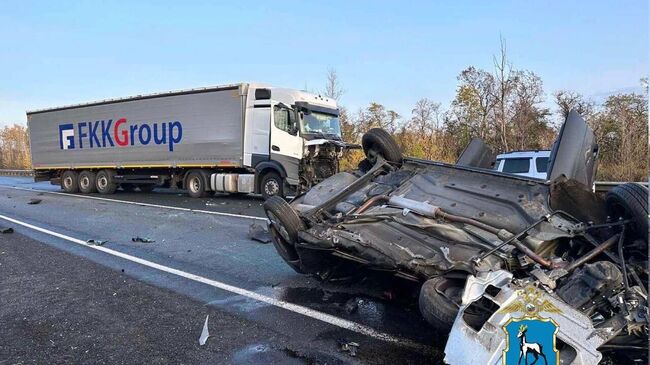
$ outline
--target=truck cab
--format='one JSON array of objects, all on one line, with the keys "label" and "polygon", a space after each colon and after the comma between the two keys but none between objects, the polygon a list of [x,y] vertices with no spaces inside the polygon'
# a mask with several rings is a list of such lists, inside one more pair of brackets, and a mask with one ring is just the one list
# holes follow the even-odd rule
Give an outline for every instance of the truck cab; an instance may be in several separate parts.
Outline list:
[{"label": "truck cab", "polygon": [[265,85],[249,84],[247,92],[245,131],[244,132],[244,165],[256,169],[256,190],[266,197],[274,195],[284,195],[304,191],[326,178],[338,172],[339,168],[338,161],[346,147],[351,147],[342,141],[338,107],[335,100],[314,94],[292,89],[270,87]]}]

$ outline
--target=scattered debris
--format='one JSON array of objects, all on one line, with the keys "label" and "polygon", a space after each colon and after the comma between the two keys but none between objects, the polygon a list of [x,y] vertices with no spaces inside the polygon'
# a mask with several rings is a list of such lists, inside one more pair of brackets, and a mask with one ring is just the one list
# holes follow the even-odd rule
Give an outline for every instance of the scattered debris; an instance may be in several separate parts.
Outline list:
[{"label": "scattered debris", "polygon": [[351,314],[357,311],[359,307],[360,304],[364,304],[362,299],[355,298],[351,298],[346,302],[344,307],[345,311],[349,314]]},{"label": "scattered debris", "polygon": [[210,337],[208,329],[208,325],[209,315],[207,315],[205,320],[201,335],[200,336],[199,341],[199,345],[202,346],[206,343],[208,338]]},{"label": "scattered debris", "polygon": [[38,204],[42,202],[42,199],[35,198],[31,198],[29,202],[27,204],[33,205]]},{"label": "scattered debris", "polygon": [[359,348],[359,344],[355,342],[349,342],[346,340],[339,340],[339,344],[341,352],[347,352],[351,355],[349,356],[355,357],[358,349]]},{"label": "scattered debris", "polygon": [[153,243],[157,241],[144,237],[140,237],[139,236],[131,238],[132,242],[149,243]]},{"label": "scattered debris", "polygon": [[325,290],[324,289],[322,299],[320,299],[324,302],[328,302],[332,296],[332,292]]},{"label": "scattered debris", "polygon": [[9,233],[13,233],[14,232],[13,228],[9,227],[2,227],[4,228],[0,228],[0,233],[5,234]]},{"label": "scattered debris", "polygon": [[249,228],[249,232],[248,235],[250,239],[266,244],[271,242],[272,238],[267,228],[261,225],[256,223],[252,223]]},{"label": "scattered debris", "polygon": [[86,241],[87,244],[93,246],[102,246],[109,241],[105,240],[100,240],[90,239]]}]

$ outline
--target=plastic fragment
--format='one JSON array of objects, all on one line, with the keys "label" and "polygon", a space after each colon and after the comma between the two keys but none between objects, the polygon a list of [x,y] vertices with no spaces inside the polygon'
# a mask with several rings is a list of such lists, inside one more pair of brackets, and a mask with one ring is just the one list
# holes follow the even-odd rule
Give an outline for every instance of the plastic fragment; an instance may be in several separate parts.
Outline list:
[{"label": "plastic fragment", "polygon": [[248,237],[253,240],[266,244],[271,242],[272,238],[269,231],[265,227],[261,225],[256,223],[252,223],[249,227]]},{"label": "plastic fragment", "polygon": [[199,345],[202,346],[206,343],[208,338],[210,337],[208,329],[208,325],[209,315],[207,315],[205,320],[201,335],[200,336],[199,341]]},{"label": "plastic fragment", "polygon": [[153,243],[157,241],[144,237],[140,237],[139,236],[131,238],[132,242],[149,243]]},{"label": "plastic fragment", "polygon": [[105,240],[100,240],[90,239],[86,241],[87,243],[88,244],[94,246],[102,246],[109,241]]}]

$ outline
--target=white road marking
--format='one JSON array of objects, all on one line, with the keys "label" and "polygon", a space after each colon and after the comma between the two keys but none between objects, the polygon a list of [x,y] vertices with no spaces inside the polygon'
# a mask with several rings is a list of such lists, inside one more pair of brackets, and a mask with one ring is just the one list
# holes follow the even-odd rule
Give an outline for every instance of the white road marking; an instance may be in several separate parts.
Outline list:
[{"label": "white road marking", "polygon": [[78,198],[89,199],[112,202],[135,205],[158,208],[206,214],[241,218],[266,221],[268,218],[245,215],[231,213],[219,212],[186,208],[170,206],[139,202],[127,201],[123,200],[106,198],[86,195],[81,195],[58,192],[29,188],[25,188],[13,186],[7,186],[5,185],[1,187],[6,187],[18,190],[29,191],[59,195]]},{"label": "white road marking", "polygon": [[384,332],[378,331],[368,326],[341,318],[306,307],[298,305],[254,292],[218,281],[169,267],[147,260],[101,246],[91,245],[80,239],[75,238],[43,228],[0,214],[0,218],[18,225],[96,250],[133,262],[187,279],[201,283],[274,306],[342,328],[384,341],[395,343],[427,352],[431,350],[428,346],[408,339],[399,338]]}]

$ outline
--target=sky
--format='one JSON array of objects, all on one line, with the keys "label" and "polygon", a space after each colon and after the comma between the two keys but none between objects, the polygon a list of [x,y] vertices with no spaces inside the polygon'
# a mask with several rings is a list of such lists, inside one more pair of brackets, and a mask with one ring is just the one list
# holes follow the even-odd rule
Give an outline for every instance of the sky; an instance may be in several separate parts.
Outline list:
[{"label": "sky", "polygon": [[425,97],[447,106],[454,96],[458,74],[469,65],[492,70],[494,54],[499,51],[500,36],[505,39],[509,58],[515,68],[532,70],[542,78],[549,103],[553,92],[562,89],[574,90],[594,99],[601,99],[612,93],[639,89],[639,79],[648,74],[649,30],[647,1],[417,1],[143,1],[0,1],[0,126],[12,123],[26,123],[25,111],[35,109],[148,93],[249,81],[265,82],[276,86],[316,91],[324,89],[327,69],[336,69],[345,92],[340,103],[353,112],[373,102],[379,102],[408,118],[417,99]]}]

